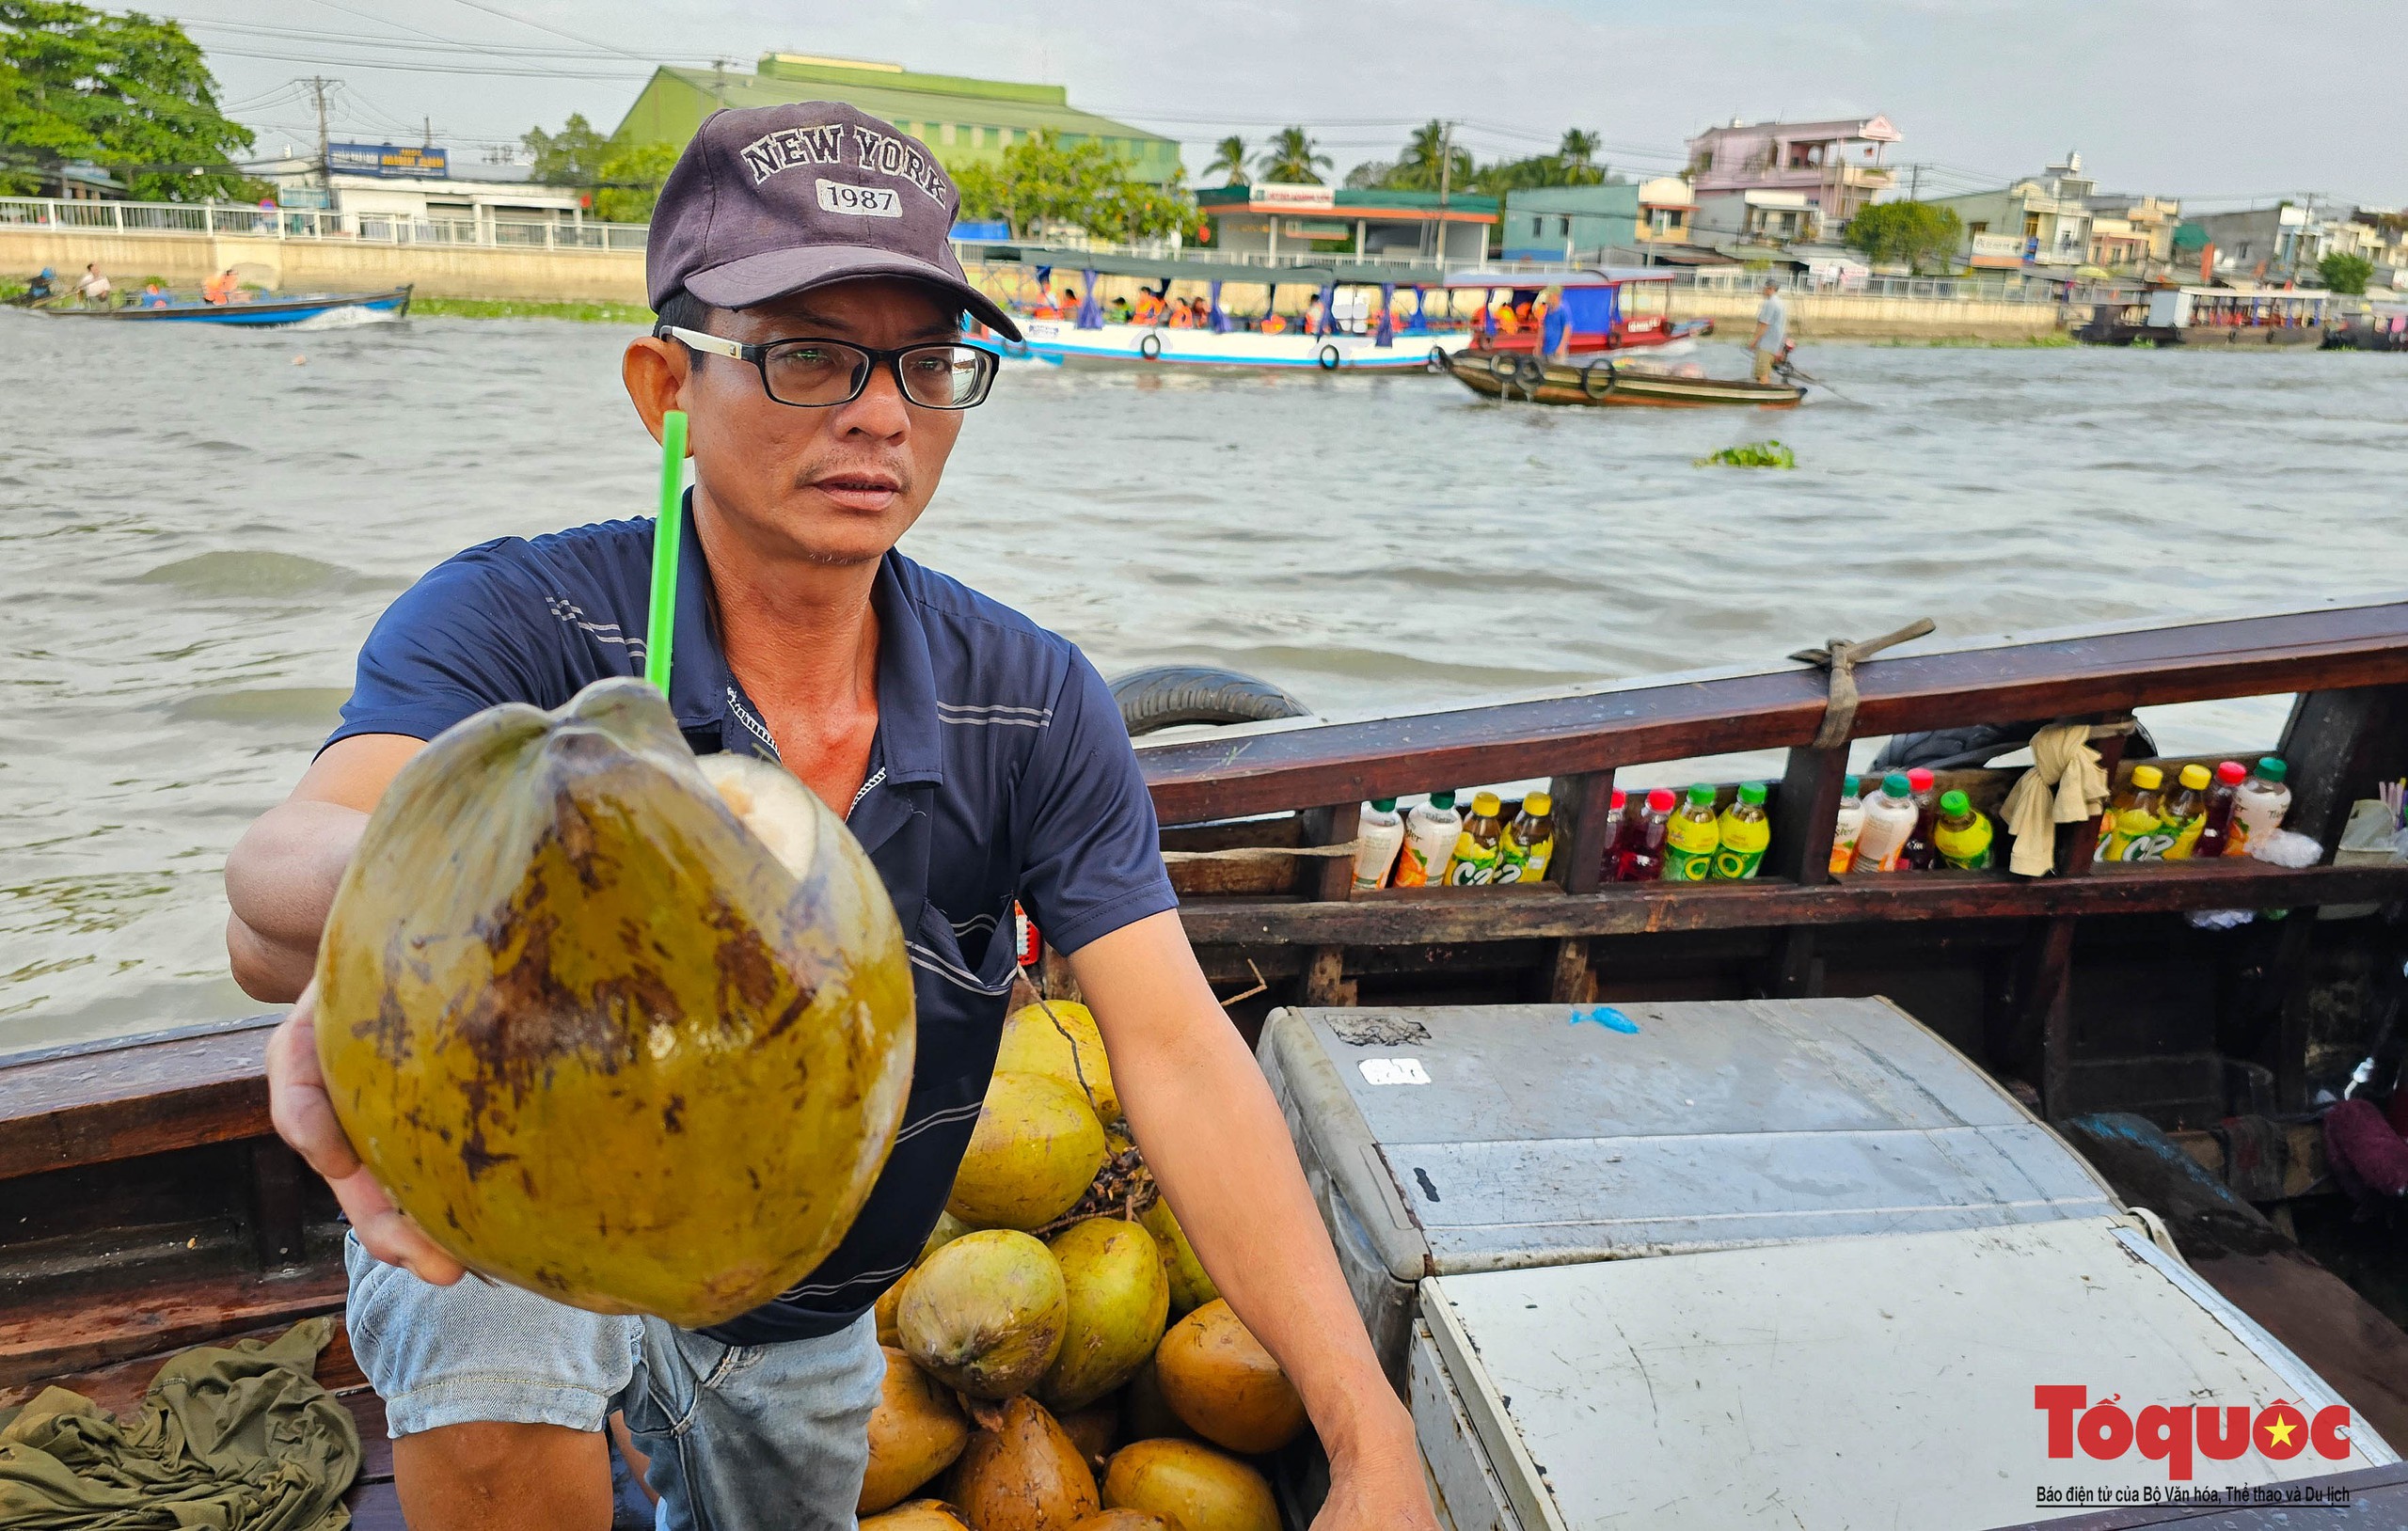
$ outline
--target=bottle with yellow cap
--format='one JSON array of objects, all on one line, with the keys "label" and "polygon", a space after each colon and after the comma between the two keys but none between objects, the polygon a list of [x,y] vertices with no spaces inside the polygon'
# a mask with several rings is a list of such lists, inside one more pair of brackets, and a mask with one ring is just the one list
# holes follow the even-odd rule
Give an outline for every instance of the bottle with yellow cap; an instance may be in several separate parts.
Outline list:
[{"label": "bottle with yellow cap", "polygon": [[1503,830],[1500,798],[1493,792],[1481,791],[1474,796],[1471,814],[1465,819],[1443,880],[1450,886],[1485,885],[1495,879]]},{"label": "bottle with yellow cap", "polygon": [[2129,854],[2136,842],[2145,844],[2161,827],[2159,797],[2163,773],[2154,766],[2135,766],[2125,786],[2115,796],[2105,817],[2098,857],[2100,861],[2114,862],[2141,859]]},{"label": "bottle with yellow cap", "polygon": [[1543,790],[1527,793],[1514,818],[1505,828],[1499,844],[1494,881],[1500,883],[1544,881],[1554,847],[1555,832],[1550,795]]},{"label": "bottle with yellow cap", "polygon": [[2162,831],[2166,843],[2157,859],[2190,860],[2204,825],[2211,775],[2206,766],[2195,763],[2184,766],[2178,774],[2178,785],[2166,793],[2161,805]]}]

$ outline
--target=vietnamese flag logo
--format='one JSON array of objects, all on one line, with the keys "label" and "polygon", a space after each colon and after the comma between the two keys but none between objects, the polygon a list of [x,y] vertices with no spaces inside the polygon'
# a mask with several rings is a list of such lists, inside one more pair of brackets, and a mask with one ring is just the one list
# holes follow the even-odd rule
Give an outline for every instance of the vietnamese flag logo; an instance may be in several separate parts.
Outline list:
[{"label": "vietnamese flag logo", "polygon": [[2282,1461],[2298,1456],[2308,1444],[2309,1423],[2301,1411],[2285,1400],[2278,1399],[2258,1413],[2254,1424],[2255,1444],[2262,1456]]}]

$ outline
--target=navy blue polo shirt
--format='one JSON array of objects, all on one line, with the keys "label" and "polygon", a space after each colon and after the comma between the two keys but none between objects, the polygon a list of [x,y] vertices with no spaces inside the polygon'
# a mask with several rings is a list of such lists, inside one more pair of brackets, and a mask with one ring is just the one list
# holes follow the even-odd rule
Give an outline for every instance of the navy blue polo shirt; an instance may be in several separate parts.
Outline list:
[{"label": "navy blue polo shirt", "polygon": [[[1071,643],[949,578],[890,552],[876,576],[879,718],[866,781],[845,815],[892,894],[914,968],[918,1050],[907,1113],[890,1158],[853,1229],[825,1262],[774,1302],[709,1332],[726,1343],[750,1344],[830,1334],[851,1322],[909,1268],[945,1203],[991,1072],[1015,968],[1010,907],[1022,898],[1052,945],[1065,954],[1135,920],[1177,907],[1161,859],[1154,812],[1115,704],[1101,677]],[[472,547],[436,567],[393,603],[360,651],[356,687],[332,737],[388,733],[426,739],[483,708],[508,701],[557,708],[595,679],[642,673],[653,521],[616,521]],[[670,700],[677,723],[698,754],[732,750],[775,760],[775,744],[727,664],[716,633],[707,561],[688,516]]]}]

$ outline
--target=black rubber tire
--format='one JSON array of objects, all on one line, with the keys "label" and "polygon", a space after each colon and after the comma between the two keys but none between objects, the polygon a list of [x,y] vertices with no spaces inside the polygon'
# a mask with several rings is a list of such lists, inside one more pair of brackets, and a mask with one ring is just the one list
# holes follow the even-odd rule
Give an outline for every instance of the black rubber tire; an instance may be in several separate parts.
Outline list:
[{"label": "black rubber tire", "polygon": [[1490,374],[1501,383],[1513,381],[1516,373],[1518,358],[1511,353],[1497,352],[1490,354],[1487,364]]},{"label": "black rubber tire", "polygon": [[1341,355],[1338,348],[1333,345],[1325,345],[1319,351],[1317,359],[1320,368],[1324,371],[1335,371],[1340,366]]},{"label": "black rubber tire", "polygon": [[[1612,358],[1601,358],[1589,363],[1580,370],[1584,395],[1592,400],[1601,400],[1612,392],[1618,381],[1618,369]],[[1601,387],[1596,386],[1596,377],[1601,368],[1605,385]]]},{"label": "black rubber tire", "polygon": [[1230,670],[1201,665],[1165,665],[1130,671],[1107,682],[1126,728],[1132,737],[1177,725],[1192,723],[1233,723],[1312,716],[1309,708],[1282,689],[1267,682]]},{"label": "black rubber tire", "polygon": [[1159,335],[1149,333],[1141,339],[1139,349],[1139,355],[1146,360],[1158,360],[1162,351],[1162,342]]},{"label": "black rubber tire", "polygon": [[[1891,736],[1865,773],[1866,781],[1877,782],[1880,774],[1920,766],[1936,770],[1979,768],[1991,760],[2024,747],[2046,720],[2004,725],[1972,725],[1952,729],[1913,732]],[[2153,758],[2159,750],[2145,727],[2137,727],[2124,747],[2127,758]]]},{"label": "black rubber tire", "polygon": [[1448,355],[1444,348],[1439,346],[1433,346],[1429,353],[1426,363],[1429,371],[1434,374],[1443,373],[1449,371]]}]

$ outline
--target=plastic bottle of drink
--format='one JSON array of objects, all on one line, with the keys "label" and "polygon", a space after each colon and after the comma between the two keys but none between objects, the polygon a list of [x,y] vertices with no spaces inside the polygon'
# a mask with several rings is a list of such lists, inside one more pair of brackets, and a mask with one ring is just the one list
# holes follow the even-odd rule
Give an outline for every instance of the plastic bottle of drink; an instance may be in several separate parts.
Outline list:
[{"label": "plastic bottle of drink", "polygon": [[1883,779],[1880,792],[1863,799],[1863,822],[1855,848],[1853,869],[1860,871],[1896,871],[1900,865],[1900,856],[1918,818],[1908,775],[1893,771]]},{"label": "plastic bottle of drink", "polygon": [[2147,765],[2134,766],[2127,783],[2115,797],[2109,808],[2097,859],[2109,863],[2133,859],[2127,854],[2137,841],[2143,844],[2144,857],[2147,855],[2147,841],[2160,829],[2159,796],[2163,781],[2161,768]]},{"label": "plastic bottle of drink", "polygon": [[1498,845],[1495,879],[1496,883],[1544,881],[1555,846],[1555,824],[1551,816],[1551,796],[1543,790],[1527,793],[1515,816],[1507,824]]},{"label": "plastic bottle of drink", "polygon": [[1664,881],[1703,882],[1711,876],[1715,855],[1719,845],[1719,835],[1714,805],[1717,793],[1712,783],[1693,783],[1668,825]]},{"label": "plastic bottle of drink", "polygon": [[1663,875],[1667,859],[1667,842],[1670,821],[1677,802],[1671,790],[1659,787],[1650,791],[1640,806],[1636,819],[1624,838],[1613,878],[1619,882],[1640,882],[1658,880]]},{"label": "plastic bottle of drink", "polygon": [[1464,820],[1454,806],[1454,793],[1450,790],[1433,793],[1425,803],[1414,807],[1406,816],[1404,844],[1395,869],[1393,883],[1400,887],[1423,886],[1439,880],[1443,876]]},{"label": "plastic bottle of drink", "polygon": [[1616,880],[1620,857],[1638,815],[1637,810],[1630,804],[1624,789],[1615,789],[1611,792],[1608,812],[1608,842],[1603,850],[1600,871],[1601,881]]},{"label": "plastic bottle of drink", "polygon": [[2226,761],[2217,766],[2213,780],[2207,792],[2205,807],[2197,822],[2193,840],[2187,847],[2179,844],[2168,856],[2185,855],[2194,859],[2220,858],[2230,852],[2237,790],[2247,776],[2246,767],[2237,762]]},{"label": "plastic bottle of drink", "polygon": [[1396,812],[1394,797],[1375,799],[1366,805],[1359,819],[1358,843],[1352,886],[1354,892],[1371,891],[1386,885],[1405,835],[1402,817]]},{"label": "plastic bottle of drink", "polygon": [[1852,774],[1846,777],[1843,796],[1838,810],[1829,865],[1832,876],[1845,874],[1851,869],[1859,836],[1864,820],[1864,806],[1860,794],[1860,777]]},{"label": "plastic bottle of drink", "polygon": [[1938,854],[1934,844],[1933,836],[1940,810],[1933,773],[1926,768],[1915,767],[1907,772],[1911,798],[1917,810],[1917,817],[1899,857],[1899,868],[1905,870],[1927,870],[1938,863]]},{"label": "plastic bottle of drink", "polygon": [[1487,884],[1495,879],[1503,829],[1500,799],[1495,793],[1482,791],[1474,797],[1471,814],[1464,820],[1445,872],[1445,882],[1450,886],[1472,886]]},{"label": "plastic bottle of drink", "polygon": [[2226,856],[2247,854],[2252,844],[2259,844],[2280,826],[2292,798],[2286,782],[2287,766],[2281,759],[2264,756],[2238,789],[2231,827],[2231,843],[2225,852]]},{"label": "plastic bottle of drink", "polygon": [[[2194,763],[2180,767],[2176,785],[2165,792],[2161,802],[2161,829],[2151,844],[2162,839],[2163,844],[2148,859],[2166,860],[2190,859],[2196,837],[2203,828],[2207,791],[2212,780],[2207,766]],[[2128,860],[2146,859],[2128,855]]]},{"label": "plastic bottle of drink", "polygon": [[1988,817],[1973,810],[1966,794],[1954,789],[1941,796],[1939,815],[1933,829],[1933,843],[1943,864],[1962,870],[1988,870],[1992,864],[1993,831]]},{"label": "plastic bottle of drink", "polygon": [[1714,857],[1712,875],[1717,880],[1737,880],[1756,877],[1771,835],[1768,816],[1764,805],[1767,795],[1766,784],[1758,781],[1742,782],[1732,804],[1720,815],[1717,824],[1719,845]]}]

